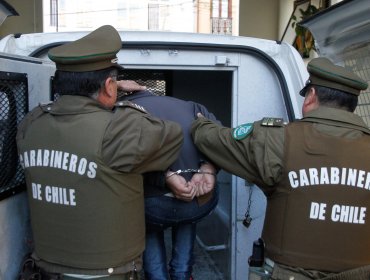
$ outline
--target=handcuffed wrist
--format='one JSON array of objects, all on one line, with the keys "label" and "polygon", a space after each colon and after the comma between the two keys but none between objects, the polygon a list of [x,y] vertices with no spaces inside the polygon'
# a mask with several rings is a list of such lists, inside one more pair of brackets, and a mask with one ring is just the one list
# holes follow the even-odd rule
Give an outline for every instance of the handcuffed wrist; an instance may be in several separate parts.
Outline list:
[{"label": "handcuffed wrist", "polygon": [[200,170],[196,173],[202,174],[206,174],[216,176],[218,175],[214,172],[205,170],[198,169]]},{"label": "handcuffed wrist", "polygon": [[167,171],[166,176],[165,175],[166,179],[171,177],[176,174],[179,174],[177,172],[169,171]]}]

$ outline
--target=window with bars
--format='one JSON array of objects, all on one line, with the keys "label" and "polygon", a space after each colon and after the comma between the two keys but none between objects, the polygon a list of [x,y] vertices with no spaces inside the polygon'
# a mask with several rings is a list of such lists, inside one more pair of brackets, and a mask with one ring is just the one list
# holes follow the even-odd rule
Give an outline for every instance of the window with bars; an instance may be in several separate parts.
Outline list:
[{"label": "window with bars", "polygon": [[[117,77],[120,80],[134,80],[139,84],[147,87],[148,90],[157,95],[170,95],[169,88],[171,81],[171,71],[161,70],[142,70],[144,69],[137,70],[131,69],[127,69]],[[58,99],[59,95],[52,91],[49,99],[54,101]],[[118,92],[118,97],[127,93],[124,92]],[[51,79],[52,89],[53,87],[53,76]]]},{"label": "window with bars", "polygon": [[127,70],[119,75],[118,79],[123,80],[133,80],[142,85],[146,86],[148,90],[152,92],[157,95],[168,95],[168,85],[170,78],[170,72],[161,70],[162,71],[150,70]]},{"label": "window with bars", "polygon": [[153,31],[159,30],[159,4],[148,4],[148,30],[155,30]]},{"label": "window with bars", "polygon": [[18,160],[16,141],[17,126],[28,111],[28,100],[27,93],[28,89],[27,82],[27,78],[26,74],[4,72],[0,72],[0,200],[17,193],[25,188],[25,184],[23,172]]},{"label": "window with bars", "polygon": [[57,26],[58,24],[58,0],[50,0],[50,26]]}]

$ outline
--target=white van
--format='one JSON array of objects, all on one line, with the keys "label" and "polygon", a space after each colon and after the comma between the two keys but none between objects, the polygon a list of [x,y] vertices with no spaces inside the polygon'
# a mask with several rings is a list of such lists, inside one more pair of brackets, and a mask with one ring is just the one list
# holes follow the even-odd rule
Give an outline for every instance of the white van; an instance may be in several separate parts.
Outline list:
[{"label": "white van", "polygon": [[[209,108],[225,126],[232,126],[260,119],[267,116],[283,118],[287,122],[301,117],[301,105],[303,98],[298,95],[308,76],[304,63],[294,48],[285,43],[259,39],[227,36],[177,33],[145,32],[120,32],[122,40],[122,48],[118,55],[119,63],[126,67],[122,78],[136,80],[155,92],[201,103]],[[53,47],[79,38],[87,33],[52,33],[16,35],[7,36],[0,41],[0,126],[1,183],[0,188],[0,278],[6,280],[14,280],[24,255],[32,246],[23,174],[17,162],[14,138],[16,131],[16,126],[26,113],[39,103],[48,102],[54,98],[51,88],[55,66],[47,57],[47,51]],[[218,279],[248,279],[248,258],[251,254],[253,241],[260,236],[265,210],[265,197],[258,188],[231,174],[220,172],[218,176],[218,184],[220,188],[220,200],[215,212],[198,225],[197,243],[201,250],[205,251],[209,260],[217,270]],[[245,227],[242,223],[248,210],[253,220],[249,228]],[[196,275],[197,269],[195,265],[195,279],[207,279]]]}]

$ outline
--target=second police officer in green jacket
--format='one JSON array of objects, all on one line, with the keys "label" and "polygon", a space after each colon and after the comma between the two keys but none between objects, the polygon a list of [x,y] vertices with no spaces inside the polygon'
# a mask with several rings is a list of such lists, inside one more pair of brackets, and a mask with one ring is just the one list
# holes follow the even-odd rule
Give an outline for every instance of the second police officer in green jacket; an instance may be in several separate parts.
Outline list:
[{"label": "second police officer in green jacket", "polygon": [[195,143],[208,158],[221,168],[259,186],[267,196],[267,207],[263,233],[267,263],[272,271],[271,279],[303,279],[370,280],[370,130],[359,116],[353,113],[356,108],[360,91],[367,88],[368,84],[346,68],[335,65],[326,58],[315,58],[308,65],[309,81],[300,94],[305,98],[302,109],[303,119],[284,126],[281,119],[266,118],[261,121],[242,125],[233,129],[220,126],[201,116],[193,123],[192,132]]}]

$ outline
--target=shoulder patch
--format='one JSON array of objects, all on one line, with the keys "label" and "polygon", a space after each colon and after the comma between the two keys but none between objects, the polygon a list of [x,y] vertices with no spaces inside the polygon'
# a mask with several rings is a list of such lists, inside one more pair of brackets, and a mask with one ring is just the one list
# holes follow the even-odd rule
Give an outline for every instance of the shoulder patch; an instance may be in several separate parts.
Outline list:
[{"label": "shoulder patch", "polygon": [[244,124],[240,125],[233,129],[232,134],[233,138],[237,140],[241,140],[247,137],[253,130],[253,123],[246,123],[248,124]]},{"label": "shoulder patch", "polygon": [[144,107],[130,101],[120,101],[115,104],[117,108],[118,107],[129,107],[135,109],[144,113],[148,113],[147,112]]},{"label": "shoulder patch", "polygon": [[285,125],[285,124],[282,118],[272,118],[266,117],[262,119],[261,126],[277,127],[281,127]]}]

